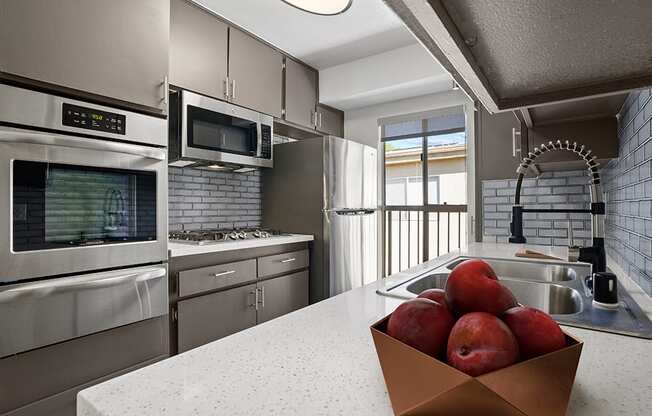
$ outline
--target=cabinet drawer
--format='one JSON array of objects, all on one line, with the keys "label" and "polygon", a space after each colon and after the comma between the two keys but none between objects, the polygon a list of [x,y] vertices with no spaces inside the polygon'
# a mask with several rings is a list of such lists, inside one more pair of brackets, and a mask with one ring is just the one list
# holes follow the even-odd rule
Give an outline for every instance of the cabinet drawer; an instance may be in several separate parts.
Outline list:
[{"label": "cabinet drawer", "polygon": [[308,249],[294,252],[284,253],[276,255],[258,258],[258,277],[265,277],[284,273],[308,267],[309,263],[309,258]]},{"label": "cabinet drawer", "polygon": [[243,261],[195,269],[179,272],[179,296],[182,297],[194,294],[252,281],[256,279],[256,259]]}]

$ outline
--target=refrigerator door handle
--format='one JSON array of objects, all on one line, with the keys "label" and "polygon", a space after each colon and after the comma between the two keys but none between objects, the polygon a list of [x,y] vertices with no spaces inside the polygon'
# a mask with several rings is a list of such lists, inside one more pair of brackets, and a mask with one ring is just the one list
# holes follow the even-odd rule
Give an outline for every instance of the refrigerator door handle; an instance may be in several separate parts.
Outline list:
[{"label": "refrigerator door handle", "polygon": [[360,209],[339,209],[325,210],[325,212],[332,212],[336,214],[337,215],[370,215],[375,213],[379,210],[376,209],[364,208]]}]

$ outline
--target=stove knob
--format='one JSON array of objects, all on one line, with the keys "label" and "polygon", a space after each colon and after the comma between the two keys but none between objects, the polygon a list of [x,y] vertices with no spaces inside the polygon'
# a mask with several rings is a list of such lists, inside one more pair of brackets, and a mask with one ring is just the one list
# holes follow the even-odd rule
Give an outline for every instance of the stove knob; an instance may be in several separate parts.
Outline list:
[{"label": "stove knob", "polygon": [[243,231],[238,233],[238,237],[241,239],[246,239],[247,235],[246,232]]},{"label": "stove knob", "polygon": [[231,239],[234,240],[238,239],[238,233],[234,231],[233,231],[227,236]]},{"label": "stove knob", "polygon": [[262,233],[260,230],[256,230],[253,232],[253,236],[256,238],[260,238]]},{"label": "stove knob", "polygon": [[269,232],[265,231],[263,231],[260,233],[262,238],[266,238],[271,236],[270,235]]}]

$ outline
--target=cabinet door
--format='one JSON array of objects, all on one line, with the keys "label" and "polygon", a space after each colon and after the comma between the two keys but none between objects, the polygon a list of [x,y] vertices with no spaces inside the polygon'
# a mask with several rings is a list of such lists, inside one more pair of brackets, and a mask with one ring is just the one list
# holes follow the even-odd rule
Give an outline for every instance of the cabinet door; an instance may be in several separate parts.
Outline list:
[{"label": "cabinet door", "polygon": [[281,53],[237,29],[230,27],[229,40],[229,77],[231,81],[231,90],[232,102],[278,118],[281,118],[282,102],[282,57]]},{"label": "cabinet door", "polygon": [[[529,150],[532,151],[543,143],[547,144],[551,140],[568,140],[572,143],[576,142],[592,150],[592,154],[601,159],[618,158],[617,121],[616,117],[606,117],[588,120],[564,122],[540,126],[536,125],[528,131]],[[558,169],[585,169],[585,164],[576,153],[565,151],[547,152],[536,158],[535,163],[539,164],[554,163],[551,167]],[[570,162],[572,163],[555,163],[556,162]]]},{"label": "cabinet door", "polygon": [[108,2],[101,0],[59,0],[55,1],[37,0],[2,0],[0,4],[0,71],[10,74],[144,106],[158,113],[165,113],[165,80],[168,73],[169,28],[170,2],[158,0],[114,0]]},{"label": "cabinet door", "polygon": [[258,311],[258,323],[264,322],[275,318],[304,307],[308,305],[309,288],[308,283],[308,279],[309,275],[307,271],[301,272],[260,282],[259,285],[261,304]]},{"label": "cabinet door", "polygon": [[[506,112],[493,114],[489,114],[483,107],[478,113],[479,154],[478,167],[478,176],[480,180],[495,179],[507,179],[516,178],[516,171],[521,159],[521,153],[517,151],[515,157],[513,152],[512,127],[521,132],[525,130],[512,112]],[[517,149],[522,147],[521,136],[516,136],[517,140],[516,147]],[[523,152],[527,152],[526,146]]]},{"label": "cabinet door", "polygon": [[224,337],[255,325],[256,321],[255,296],[256,287],[254,283],[245,286],[181,301],[178,302],[178,351],[182,352]]},{"label": "cabinet door", "polygon": [[315,70],[291,59],[287,57],[286,61],[285,80],[285,119],[296,124],[314,129],[315,127],[314,113],[318,98],[318,72]]},{"label": "cabinet door", "polygon": [[170,14],[170,83],[206,95],[226,100],[226,92],[225,83],[227,74],[228,26],[213,16],[184,0],[172,0]]},{"label": "cabinet door", "polygon": [[320,104],[317,107],[317,130],[325,134],[340,137],[344,137],[344,114],[342,111]]}]

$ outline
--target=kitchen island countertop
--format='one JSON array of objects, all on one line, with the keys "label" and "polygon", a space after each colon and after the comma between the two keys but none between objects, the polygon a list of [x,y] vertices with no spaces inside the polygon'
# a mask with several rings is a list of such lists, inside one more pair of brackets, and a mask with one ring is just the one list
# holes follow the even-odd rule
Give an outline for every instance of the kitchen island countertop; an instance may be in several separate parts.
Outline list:
[{"label": "kitchen island countertop", "polygon": [[[385,286],[384,280],[348,292],[244,331],[81,391],[78,396],[78,416],[149,415],[260,415],[267,414],[290,415],[392,415],[392,410],[369,329],[371,324],[391,312],[400,304],[400,300],[378,295],[375,290]],[[563,328],[585,342],[567,415],[582,416],[617,415],[647,415],[652,407],[652,341],[568,327]],[[512,257],[520,246],[476,243],[456,254],[498,257]],[[451,258],[444,256],[418,268],[431,267]],[[562,256],[561,250],[528,246]],[[649,303],[640,305],[647,313],[652,312]]]}]

